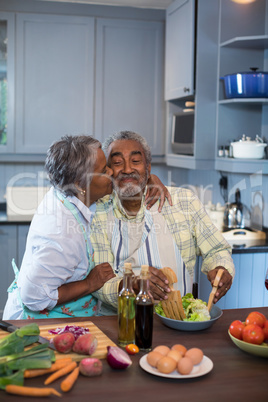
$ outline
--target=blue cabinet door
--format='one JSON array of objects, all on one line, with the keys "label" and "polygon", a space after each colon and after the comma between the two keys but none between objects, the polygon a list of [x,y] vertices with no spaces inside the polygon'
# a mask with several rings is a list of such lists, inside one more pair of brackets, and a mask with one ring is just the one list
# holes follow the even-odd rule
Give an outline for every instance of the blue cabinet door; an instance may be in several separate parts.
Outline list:
[{"label": "blue cabinet door", "polygon": [[195,36],[195,0],[176,0],[167,8],[166,15],[166,40],[165,73],[165,100],[170,100],[189,96],[194,94],[194,58]]},{"label": "blue cabinet door", "polygon": [[28,224],[22,224],[18,225],[17,244],[18,255],[17,266],[20,267],[21,265],[25,250],[26,246],[27,237],[30,225]]},{"label": "blue cabinet door", "polygon": [[10,285],[14,279],[14,275],[11,263],[13,257],[17,261],[17,225],[1,225],[0,228],[0,273],[1,277],[0,286],[0,317],[2,316],[3,310],[7,300],[7,290]]},{"label": "blue cabinet door", "polygon": [[96,124],[95,129],[96,137],[102,141],[110,135],[118,131],[127,130],[137,132],[146,138],[151,148],[152,155],[164,155],[164,117],[165,113],[163,80],[164,54],[164,27],[163,22],[132,20],[106,19],[99,18],[97,22],[96,71]]},{"label": "blue cabinet door", "polygon": [[[251,254],[234,254],[233,259],[236,271],[232,286],[228,292],[216,305],[223,309],[244,308],[250,307],[255,308],[268,306],[268,292],[264,286],[265,275],[268,265],[268,253],[253,253]],[[202,259],[200,257],[199,262],[199,296],[202,300],[207,301],[211,290],[212,289],[210,283],[205,275],[200,272]]]},{"label": "blue cabinet door", "polygon": [[16,120],[16,153],[45,153],[52,142],[67,134],[77,135],[82,134],[93,134],[94,53],[94,18],[88,17],[41,14],[30,14],[18,13],[16,23]]}]

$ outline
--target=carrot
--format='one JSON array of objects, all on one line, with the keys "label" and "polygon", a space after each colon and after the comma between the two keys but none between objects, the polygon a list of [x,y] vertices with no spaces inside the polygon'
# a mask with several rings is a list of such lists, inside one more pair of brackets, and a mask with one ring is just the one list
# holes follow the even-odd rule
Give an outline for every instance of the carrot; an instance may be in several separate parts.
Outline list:
[{"label": "carrot", "polygon": [[11,384],[7,384],[5,388],[6,392],[11,394],[27,396],[34,397],[40,397],[54,395],[61,397],[62,395],[57,391],[53,388],[42,388],[30,387],[20,386]]},{"label": "carrot", "polygon": [[77,367],[62,381],[61,386],[61,390],[64,392],[68,392],[73,386],[78,377],[79,373],[79,367]]},{"label": "carrot", "polygon": [[76,366],[77,368],[77,363],[74,361],[73,361],[61,369],[60,369],[52,374],[45,380],[44,384],[47,385],[54,381],[60,377],[71,372]]},{"label": "carrot", "polygon": [[24,372],[24,378],[31,378],[47,374],[54,372],[66,366],[67,364],[72,362],[72,358],[63,358],[56,361],[56,362],[52,364],[50,368],[44,369],[26,369]]}]

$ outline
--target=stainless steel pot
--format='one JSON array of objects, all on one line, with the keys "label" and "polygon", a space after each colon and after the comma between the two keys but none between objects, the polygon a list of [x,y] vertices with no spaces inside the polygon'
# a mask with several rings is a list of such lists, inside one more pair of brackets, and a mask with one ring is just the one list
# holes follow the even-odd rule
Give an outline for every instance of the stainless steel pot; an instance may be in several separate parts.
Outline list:
[{"label": "stainless steel pot", "polygon": [[240,228],[244,228],[250,224],[250,213],[246,206],[241,203],[241,197],[240,190],[236,188],[235,197],[235,202],[233,203],[228,203],[226,206],[224,213],[224,230]]}]

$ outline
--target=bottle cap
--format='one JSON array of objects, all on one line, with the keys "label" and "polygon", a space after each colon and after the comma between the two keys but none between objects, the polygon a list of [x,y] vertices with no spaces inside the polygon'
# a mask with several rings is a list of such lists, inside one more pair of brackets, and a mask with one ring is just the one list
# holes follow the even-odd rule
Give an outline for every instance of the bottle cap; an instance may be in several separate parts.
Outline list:
[{"label": "bottle cap", "polygon": [[130,263],[125,262],[124,265],[124,269],[126,273],[133,271],[132,270],[132,264]]},{"label": "bottle cap", "polygon": [[147,265],[142,265],[141,268],[141,277],[147,277],[149,273],[149,266]]}]

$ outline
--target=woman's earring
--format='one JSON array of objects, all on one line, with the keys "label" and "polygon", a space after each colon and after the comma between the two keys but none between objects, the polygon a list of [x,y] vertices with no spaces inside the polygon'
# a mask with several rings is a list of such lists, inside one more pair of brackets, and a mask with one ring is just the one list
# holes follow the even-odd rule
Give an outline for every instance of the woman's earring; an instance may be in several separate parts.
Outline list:
[{"label": "woman's earring", "polygon": [[85,190],[81,190],[80,193],[81,195],[85,196],[86,192]]}]

